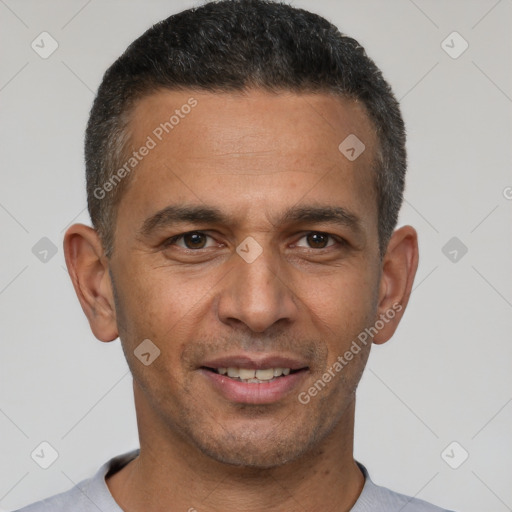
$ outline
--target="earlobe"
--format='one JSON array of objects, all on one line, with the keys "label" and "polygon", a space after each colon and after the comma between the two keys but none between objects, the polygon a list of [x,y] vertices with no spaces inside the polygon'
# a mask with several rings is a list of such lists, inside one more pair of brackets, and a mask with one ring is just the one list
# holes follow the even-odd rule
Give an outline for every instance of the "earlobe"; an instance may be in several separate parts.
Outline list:
[{"label": "earlobe", "polygon": [[418,265],[419,255],[417,234],[414,228],[410,226],[404,226],[394,232],[391,238],[385,255],[382,262],[382,267],[376,325],[382,326],[374,337],[373,342],[377,344],[382,344],[389,340],[396,330],[408,303]]},{"label": "earlobe", "polygon": [[112,286],[108,269],[108,261],[104,254],[100,238],[94,228],[81,224],[73,224],[66,232],[64,239],[64,251],[66,263],[75,291],[95,337],[100,340],[106,342],[116,339],[118,335]]}]

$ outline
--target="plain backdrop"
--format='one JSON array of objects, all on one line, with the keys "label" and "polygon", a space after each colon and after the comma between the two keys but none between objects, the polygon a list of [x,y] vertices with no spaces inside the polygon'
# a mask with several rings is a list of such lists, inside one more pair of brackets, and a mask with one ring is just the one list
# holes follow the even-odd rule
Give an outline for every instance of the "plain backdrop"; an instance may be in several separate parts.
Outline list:
[{"label": "plain backdrop", "polygon": [[[419,232],[421,260],[410,304],[396,335],[388,344],[374,347],[358,392],[355,457],[366,465],[374,482],[455,510],[497,512],[512,510],[512,376],[511,311],[512,305],[511,236],[512,2],[508,0],[374,0],[296,0],[292,3],[323,15],[361,43],[380,67],[400,100],[408,131],[409,171],[400,224],[413,224]],[[130,376],[118,340],[105,345],[94,338],[78,303],[64,263],[61,238],[71,222],[87,222],[82,138],[89,110],[104,71],[134,39],[154,23],[198,1],[0,0],[0,126],[1,148],[0,224],[1,228],[0,279],[0,451],[0,508],[10,510],[66,489],[95,472],[107,459],[138,446]],[[30,455],[45,441],[55,449],[59,457],[47,470],[40,467]],[[31,46],[47,31],[59,46],[46,60]]]}]

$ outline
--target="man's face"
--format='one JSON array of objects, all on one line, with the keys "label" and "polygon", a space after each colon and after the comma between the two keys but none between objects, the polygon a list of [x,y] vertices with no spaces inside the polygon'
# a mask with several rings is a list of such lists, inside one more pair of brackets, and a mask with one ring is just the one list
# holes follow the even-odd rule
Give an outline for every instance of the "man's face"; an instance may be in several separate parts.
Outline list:
[{"label": "man's face", "polygon": [[[299,394],[314,385],[362,331],[376,320],[380,270],[373,168],[377,137],[360,104],[323,94],[273,94],[256,90],[241,94],[162,91],[138,102],[130,125],[133,149],[138,150],[151,137],[156,144],[137,165],[119,204],[111,269],[117,299],[116,312],[120,338],[135,381],[136,397],[154,424],[218,461],[264,467],[276,466],[310,451],[332,431],[349,425],[355,390],[370,350],[367,345],[307,405],[298,400]],[[367,146],[363,153],[351,162],[337,147],[352,133]],[[146,338],[159,348],[161,355],[146,367],[133,353]],[[157,129],[193,97],[198,105],[181,110],[180,121],[167,133]],[[276,368],[290,368],[270,382],[243,382],[236,376],[268,379]],[[223,374],[228,366],[233,377]]]}]

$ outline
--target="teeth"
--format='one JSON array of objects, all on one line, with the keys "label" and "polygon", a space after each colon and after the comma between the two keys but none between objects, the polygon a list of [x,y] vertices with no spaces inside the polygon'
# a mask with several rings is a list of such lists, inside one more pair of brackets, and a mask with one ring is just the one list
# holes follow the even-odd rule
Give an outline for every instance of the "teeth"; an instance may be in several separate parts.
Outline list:
[{"label": "teeth", "polygon": [[245,380],[254,379],[257,372],[255,370],[247,369],[242,369],[242,368],[238,370],[238,371],[240,379]]},{"label": "teeth", "polygon": [[224,368],[216,368],[216,372],[222,375],[226,375],[231,378],[238,379],[245,382],[254,383],[268,382],[283,375],[286,376],[290,374],[290,368],[280,368],[254,369],[238,368],[234,367]]},{"label": "teeth", "polygon": [[236,368],[235,368],[229,367],[231,368],[227,368],[227,375],[232,378],[239,377],[239,370]]},{"label": "teeth", "polygon": [[[270,368],[271,369],[259,369],[255,372],[256,376],[257,379],[265,381],[270,380],[275,377],[274,376],[274,369]],[[242,375],[241,376],[243,379]]]}]

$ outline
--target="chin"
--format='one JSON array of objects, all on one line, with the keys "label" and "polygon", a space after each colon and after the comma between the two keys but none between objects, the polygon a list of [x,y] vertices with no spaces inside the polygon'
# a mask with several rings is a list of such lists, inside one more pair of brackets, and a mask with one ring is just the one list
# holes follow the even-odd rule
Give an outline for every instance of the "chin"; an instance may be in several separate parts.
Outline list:
[{"label": "chin", "polygon": [[245,446],[239,450],[232,446],[225,450],[221,451],[217,445],[213,450],[212,447],[200,447],[203,453],[218,462],[223,464],[251,469],[267,469],[276,468],[292,461],[300,457],[302,450],[299,453],[296,448],[285,450],[284,451],[280,448],[273,447],[266,450],[259,450],[256,448],[249,449]]},{"label": "chin", "polygon": [[303,426],[295,431],[274,429],[274,431],[259,431],[244,429],[240,431],[231,433],[225,432],[217,432],[218,435],[195,437],[194,444],[203,454],[216,461],[223,464],[252,469],[266,469],[275,468],[291,462],[299,458],[315,444],[315,435],[311,433],[306,433]]}]

